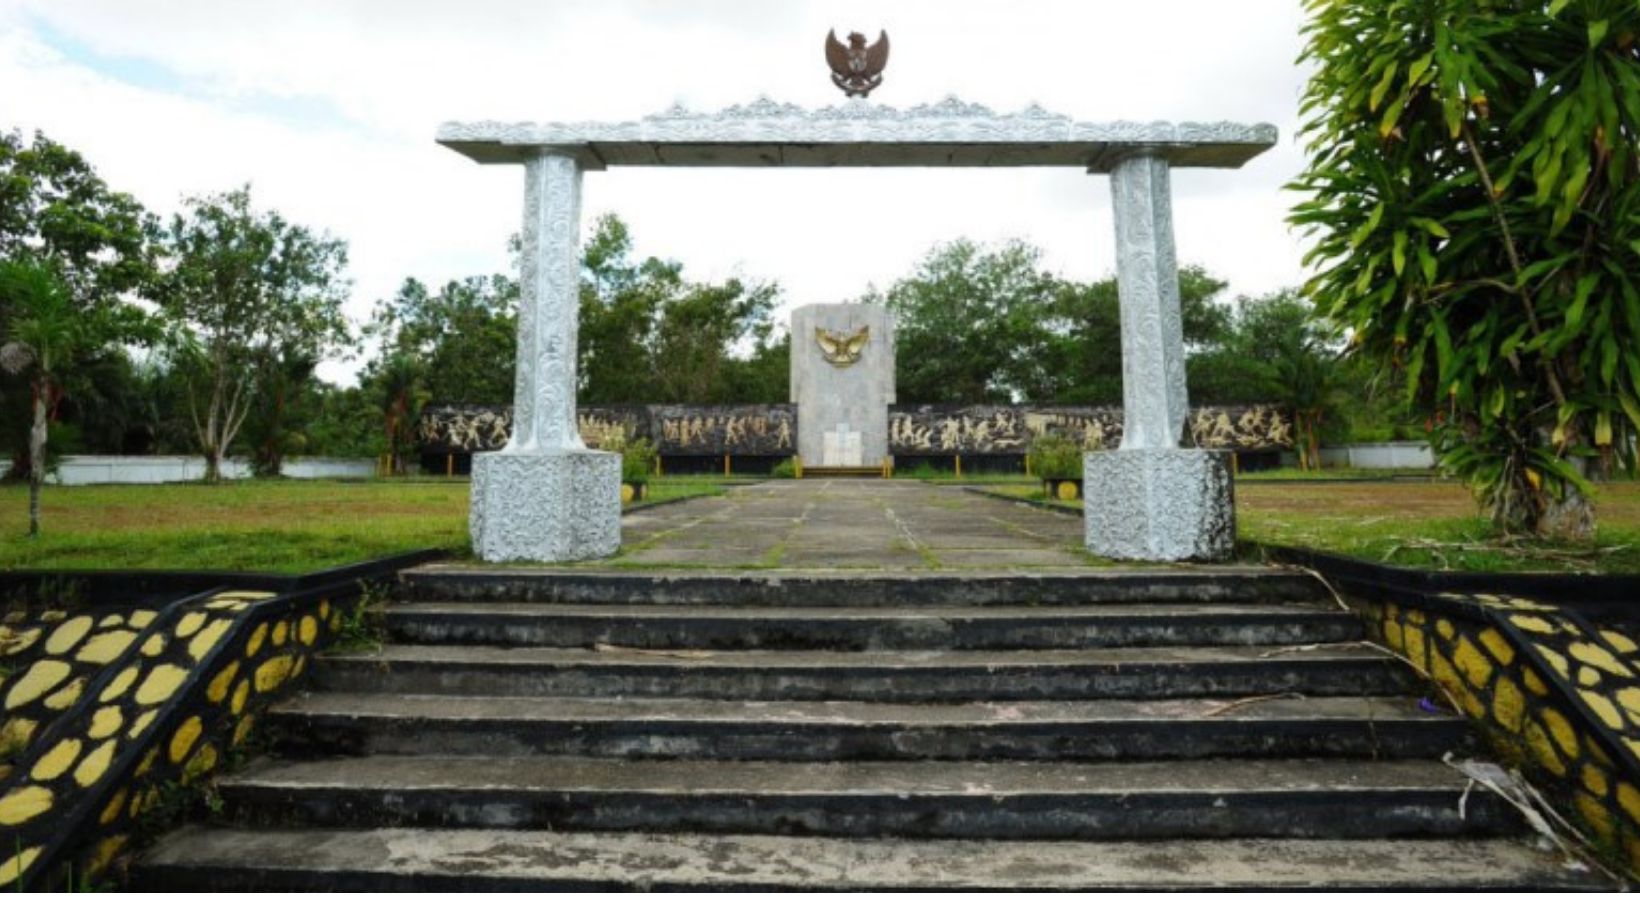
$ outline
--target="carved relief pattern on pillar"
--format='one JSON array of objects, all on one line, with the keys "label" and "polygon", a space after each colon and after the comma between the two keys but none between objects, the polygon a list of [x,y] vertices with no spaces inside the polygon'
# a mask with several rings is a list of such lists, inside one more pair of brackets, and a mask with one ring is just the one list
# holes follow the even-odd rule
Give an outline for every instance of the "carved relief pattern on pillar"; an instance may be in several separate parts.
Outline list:
[{"label": "carved relief pattern on pillar", "polygon": [[539,372],[534,365],[540,300],[536,270],[539,250],[540,229],[538,223],[542,202],[537,165],[533,161],[526,166],[524,204],[521,234],[520,281],[520,301],[516,321],[515,382],[511,437],[505,450],[510,452],[533,451],[536,445],[535,412],[536,383]]},{"label": "carved relief pattern on pillar", "polygon": [[[1183,146],[1248,145],[1267,147],[1276,142],[1276,129],[1268,124],[1137,122],[1085,123],[1034,105],[1013,113],[998,113],[985,106],[952,98],[902,109],[860,100],[810,109],[765,98],[713,112],[694,111],[680,105],[640,120],[615,122],[447,122],[436,133],[440,142],[490,141],[511,145],[655,144],[682,143],[947,143],[966,144],[1007,142]],[[1226,159],[1237,164],[1245,157],[1231,153]]]},{"label": "carved relief pattern on pillar", "polygon": [[1116,231],[1118,280],[1123,348],[1123,384],[1126,431],[1123,448],[1175,448],[1188,413],[1176,261],[1173,241],[1168,162],[1161,157],[1139,156],[1122,162],[1111,172]]},{"label": "carved relief pattern on pillar", "polygon": [[548,451],[582,447],[576,419],[576,373],[579,299],[578,248],[581,172],[572,156],[547,151],[527,163],[526,222],[524,231],[523,298],[520,314],[520,362],[517,416],[521,430],[527,428],[534,449]]}]

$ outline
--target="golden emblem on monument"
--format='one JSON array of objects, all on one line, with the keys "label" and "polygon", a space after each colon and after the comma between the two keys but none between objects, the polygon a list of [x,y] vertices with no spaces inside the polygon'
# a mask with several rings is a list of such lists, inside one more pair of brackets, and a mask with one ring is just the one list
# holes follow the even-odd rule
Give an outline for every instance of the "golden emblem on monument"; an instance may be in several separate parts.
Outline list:
[{"label": "golden emblem on monument", "polygon": [[823,358],[832,365],[839,367],[847,367],[858,361],[869,338],[870,328],[867,324],[851,334],[837,331],[830,331],[817,326],[815,330],[815,336]]}]

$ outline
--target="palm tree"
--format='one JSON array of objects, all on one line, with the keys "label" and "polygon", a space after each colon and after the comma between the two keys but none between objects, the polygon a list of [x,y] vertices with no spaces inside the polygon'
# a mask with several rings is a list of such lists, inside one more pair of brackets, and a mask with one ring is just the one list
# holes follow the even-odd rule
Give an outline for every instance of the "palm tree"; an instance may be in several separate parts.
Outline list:
[{"label": "palm tree", "polygon": [[1315,331],[1299,325],[1284,332],[1275,345],[1275,353],[1267,370],[1267,381],[1284,404],[1290,407],[1294,415],[1295,447],[1302,470],[1318,469],[1320,465],[1320,435],[1324,423],[1339,411],[1342,371],[1338,358]]},{"label": "palm tree", "polygon": [[414,418],[419,414],[421,403],[424,397],[422,364],[413,354],[398,352],[387,357],[380,367],[377,380],[380,394],[389,464],[388,474],[402,474],[405,466],[402,458],[404,447],[413,441]]},{"label": "palm tree", "polygon": [[29,536],[34,537],[40,533],[40,497],[43,484],[48,422],[61,395],[57,374],[75,352],[86,346],[88,331],[81,314],[73,309],[72,300],[59,270],[45,261],[21,258],[0,262],[0,308],[7,320],[7,340],[0,348],[0,368],[13,375],[29,372],[32,419],[29,442],[30,523]]}]

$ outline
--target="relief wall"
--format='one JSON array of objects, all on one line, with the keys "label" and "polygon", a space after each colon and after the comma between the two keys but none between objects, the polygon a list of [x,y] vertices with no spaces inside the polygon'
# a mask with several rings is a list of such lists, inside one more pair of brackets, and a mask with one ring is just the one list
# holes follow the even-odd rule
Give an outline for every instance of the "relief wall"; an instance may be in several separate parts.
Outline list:
[{"label": "relief wall", "polygon": [[[703,406],[667,405],[634,405],[582,407],[578,412],[580,435],[589,448],[604,448],[623,440],[649,439],[663,455],[754,455],[787,456],[796,453],[797,407],[792,404]],[[505,446],[511,430],[510,407],[458,404],[440,404],[426,406],[418,423],[419,444],[423,453],[469,453],[498,450]]]},{"label": "relief wall", "polygon": [[[952,406],[895,404],[888,409],[888,443],[890,454],[904,456],[972,455],[1023,455],[1036,437],[1049,434],[1068,437],[1090,450],[1117,448],[1122,436],[1122,410],[1114,407],[1038,407],[1007,405]],[[579,415],[581,438],[591,449],[609,445],[618,437],[651,440],[662,455],[699,455],[788,456],[797,453],[798,407],[794,404],[762,405],[634,405],[581,408]],[[1187,444],[1203,448],[1261,451],[1290,447],[1293,439],[1290,413],[1276,405],[1259,405],[1197,407],[1190,412]],[[506,443],[511,427],[510,407],[438,403],[425,408],[418,425],[421,449],[427,453],[468,453],[501,449]]]}]

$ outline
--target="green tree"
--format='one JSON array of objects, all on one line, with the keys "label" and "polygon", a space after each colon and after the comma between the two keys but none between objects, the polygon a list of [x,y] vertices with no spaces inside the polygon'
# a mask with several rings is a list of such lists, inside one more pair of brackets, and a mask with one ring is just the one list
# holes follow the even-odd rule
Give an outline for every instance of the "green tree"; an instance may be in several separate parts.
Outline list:
[{"label": "green tree", "polygon": [[60,266],[49,260],[23,257],[0,261],[0,308],[7,322],[6,341],[0,348],[0,367],[10,374],[28,376],[31,423],[28,449],[30,497],[29,504],[30,537],[40,533],[40,498],[43,485],[50,420],[62,396],[65,373],[86,362],[87,356],[119,347],[122,342],[146,337],[150,329],[147,317],[134,307],[115,304],[89,305],[77,302]]},{"label": "green tree", "polygon": [[[590,404],[633,403],[702,403],[752,400],[738,389],[755,379],[760,390],[767,390],[769,358],[779,349],[770,317],[780,294],[777,286],[734,278],[711,284],[689,281],[679,262],[635,258],[629,229],[616,215],[600,216],[583,251],[579,349],[580,401]],[[737,354],[750,350],[750,359]]]},{"label": "green tree", "polygon": [[380,457],[386,450],[383,434],[383,415],[370,388],[365,385],[342,387],[320,381],[315,384],[314,394],[316,407],[305,426],[308,451],[318,455],[349,457]]},{"label": "green tree", "polygon": [[282,465],[286,455],[305,452],[310,447],[305,425],[316,388],[316,359],[309,353],[271,351],[262,363],[240,436],[241,442],[249,448],[252,471],[259,477],[278,477],[282,472]]},{"label": "green tree", "polygon": [[512,401],[515,376],[517,281],[499,274],[490,276],[476,276],[449,282],[435,292],[415,278],[406,279],[392,300],[379,303],[366,333],[379,338],[381,354],[408,353],[418,359],[423,386],[434,401],[500,404]]},{"label": "green tree", "polygon": [[340,308],[348,287],[341,274],[346,264],[346,244],[289,222],[275,212],[254,212],[248,186],[226,193],[187,201],[188,214],[174,215],[164,237],[173,265],[162,282],[160,300],[167,315],[183,332],[175,366],[186,378],[188,411],[197,448],[206,456],[206,481],[219,481],[222,461],[237,437],[261,389],[268,386],[276,365],[293,356],[324,358],[349,341],[349,330]]},{"label": "green tree", "polygon": [[[0,262],[20,262],[54,278],[49,288],[67,298],[67,311],[85,321],[86,329],[113,326],[106,331],[118,344],[122,322],[140,320],[129,308],[129,298],[147,293],[154,274],[153,217],[131,196],[110,190],[84,157],[38,133],[27,143],[19,132],[0,133]],[[97,390],[112,383],[92,374],[81,363],[108,363],[115,352],[99,344],[85,344],[52,357],[53,415],[65,396],[88,405],[122,400],[119,392]],[[31,387],[6,388],[6,399],[0,402],[0,435],[12,449],[14,473],[32,472],[35,461],[29,451],[35,423]],[[14,321],[0,307],[0,337],[11,336]],[[38,292],[46,285],[38,279],[24,286]]]},{"label": "green tree", "polygon": [[932,248],[910,275],[893,283],[882,298],[895,323],[896,385],[899,400],[914,403],[973,403],[1003,402],[1040,390],[1038,369],[1046,308],[1060,292],[1060,282],[1040,267],[1041,251],[1022,241],[1010,241],[995,247],[984,247],[964,238]]},{"label": "green tree", "polygon": [[38,133],[26,146],[19,132],[0,133],[0,260],[24,257],[50,260],[72,303],[96,311],[146,290],[154,275],[153,235],[156,220],[130,195],[112,191],[82,156]]},{"label": "green tree", "polygon": [[754,333],[754,343],[747,355],[730,357],[723,373],[725,400],[734,403],[784,403],[790,401],[790,331],[776,331],[772,323],[759,333]]},{"label": "green tree", "polygon": [[1293,415],[1295,446],[1301,470],[1320,468],[1320,443],[1324,428],[1339,415],[1344,369],[1337,354],[1331,350],[1323,337],[1309,325],[1299,325],[1281,332],[1274,345],[1273,353],[1263,377],[1274,397],[1288,408]]},{"label": "green tree", "polygon": [[[1120,404],[1122,397],[1119,300],[1115,277],[1085,283],[1058,278],[1041,267],[1041,251],[1019,240],[988,248],[963,239],[935,247],[908,276],[892,284],[884,300],[895,316],[897,390],[902,401],[932,403],[978,403],[1016,400],[1052,404]],[[1219,299],[1226,285],[1197,266],[1180,271],[1180,294],[1184,340],[1193,352],[1219,344],[1230,330],[1229,308]]]},{"label": "green tree", "polygon": [[1640,48],[1640,6],[1630,0],[1412,0],[1307,0],[1306,58],[1317,66],[1303,99],[1310,165],[1293,186],[1308,197],[1292,213],[1294,223],[1312,233],[1310,294],[1320,309],[1352,329],[1355,347],[1381,364],[1401,366],[1413,400],[1444,417],[1433,442],[1443,466],[1468,480],[1485,510],[1502,530],[1576,538],[1592,535],[1595,516],[1583,467],[1592,456],[1632,468],[1633,436],[1640,424],[1640,255],[1633,238],[1640,214]]},{"label": "green tree", "polygon": [[428,394],[425,385],[425,371],[420,359],[412,353],[400,352],[385,356],[369,380],[380,407],[385,449],[390,474],[403,474],[408,470],[407,458],[416,443],[415,425]]},{"label": "green tree", "polygon": [[[1115,277],[1086,282],[1062,281],[1047,308],[1046,335],[1031,352],[1040,370],[1041,380],[1021,397],[1040,403],[1114,405],[1122,403],[1122,371],[1119,291]],[[1183,340],[1187,349],[1187,377],[1192,401],[1206,403],[1198,384],[1197,356],[1221,347],[1232,330],[1230,310],[1221,298],[1227,284],[1198,266],[1185,266],[1178,272]]]}]

